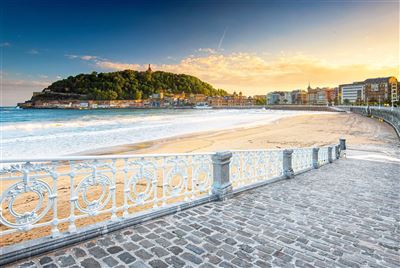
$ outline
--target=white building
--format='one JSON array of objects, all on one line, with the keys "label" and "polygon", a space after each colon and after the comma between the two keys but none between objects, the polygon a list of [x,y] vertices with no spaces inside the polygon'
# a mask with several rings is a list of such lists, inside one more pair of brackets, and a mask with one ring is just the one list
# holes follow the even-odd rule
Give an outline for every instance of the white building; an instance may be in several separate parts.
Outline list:
[{"label": "white building", "polygon": [[352,83],[354,84],[350,84],[342,85],[340,86],[341,92],[341,103],[343,103],[347,99],[350,103],[354,103],[358,100],[363,101],[365,100],[365,85],[362,83]]},{"label": "white building", "polygon": [[276,92],[269,92],[267,95],[267,104],[270,105],[279,104],[280,102],[281,96],[280,92],[274,91]]},{"label": "white building", "polygon": [[282,101],[285,104],[291,104],[293,103],[292,98],[292,93],[290,92],[284,92],[284,97]]}]

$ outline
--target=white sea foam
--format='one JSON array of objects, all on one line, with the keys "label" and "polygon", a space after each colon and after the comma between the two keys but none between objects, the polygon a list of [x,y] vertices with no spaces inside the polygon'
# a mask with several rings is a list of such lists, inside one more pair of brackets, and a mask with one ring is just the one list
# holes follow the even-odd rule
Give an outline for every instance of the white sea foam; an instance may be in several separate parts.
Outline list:
[{"label": "white sea foam", "polygon": [[3,158],[43,157],[67,155],[105,147],[141,142],[204,131],[218,130],[236,127],[247,127],[265,124],[284,117],[303,114],[308,114],[317,112],[298,111],[242,110],[219,110],[197,111],[160,111],[149,113],[144,112],[124,113],[113,112],[113,114],[90,112],[86,111],[84,115],[65,119],[61,117],[56,119],[32,120],[21,122],[8,122],[2,124],[2,138],[0,142]]}]

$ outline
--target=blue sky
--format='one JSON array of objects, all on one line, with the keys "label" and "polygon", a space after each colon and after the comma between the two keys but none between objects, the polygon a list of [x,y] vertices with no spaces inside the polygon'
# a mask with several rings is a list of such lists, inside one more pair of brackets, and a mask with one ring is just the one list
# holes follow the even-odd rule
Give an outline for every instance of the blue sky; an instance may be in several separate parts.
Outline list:
[{"label": "blue sky", "polygon": [[[216,86],[232,90],[241,90],[248,94],[257,94],[276,89],[293,89],[304,86],[309,80],[315,85],[329,85],[356,80],[372,75],[398,75],[399,49],[399,1],[190,1],[32,1],[1,1],[1,27],[0,44],[2,52],[2,96],[11,99],[23,100],[34,90],[40,90],[53,81],[83,72],[121,70],[126,68],[143,69],[150,62],[156,69],[193,74]],[[293,78],[289,81],[281,82],[288,75]]]}]

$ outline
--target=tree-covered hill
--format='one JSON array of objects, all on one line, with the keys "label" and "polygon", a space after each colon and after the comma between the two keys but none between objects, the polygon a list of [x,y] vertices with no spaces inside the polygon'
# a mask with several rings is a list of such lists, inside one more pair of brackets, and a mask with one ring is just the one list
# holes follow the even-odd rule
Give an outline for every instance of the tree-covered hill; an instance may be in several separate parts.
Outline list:
[{"label": "tree-covered hill", "polygon": [[73,99],[79,96],[80,99],[101,100],[145,99],[156,93],[163,91],[165,95],[181,93],[184,92],[188,94],[204,94],[208,96],[223,95],[227,95],[226,91],[220,89],[216,89],[209,84],[193,76],[182,74],[177,74],[159,71],[153,72],[149,70],[144,72],[129,70],[115,72],[103,73],[80,74],[76,76],[71,76],[66,79],[60,80],[53,83],[47,88],[42,91],[45,93],[32,98],[33,100],[42,98],[49,99],[67,98],[74,95]]}]

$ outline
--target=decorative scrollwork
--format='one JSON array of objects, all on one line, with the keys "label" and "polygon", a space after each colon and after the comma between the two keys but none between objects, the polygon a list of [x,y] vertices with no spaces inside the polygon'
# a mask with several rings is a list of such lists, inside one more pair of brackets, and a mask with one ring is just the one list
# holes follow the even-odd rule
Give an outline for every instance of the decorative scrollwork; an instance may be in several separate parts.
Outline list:
[{"label": "decorative scrollwork", "polygon": [[230,164],[230,178],[234,187],[238,187],[273,178],[282,175],[282,151],[241,151],[237,152],[233,152],[232,160]]},{"label": "decorative scrollwork", "polygon": [[172,167],[168,172],[166,176],[167,187],[168,191],[172,196],[176,196],[180,194],[186,185],[188,176],[187,173],[188,164],[187,163],[184,159],[176,157],[177,158],[169,159],[167,162],[172,165]]},{"label": "decorative scrollwork", "polygon": [[230,163],[230,177],[232,182],[235,182],[239,180],[241,175],[241,163],[240,154],[236,152],[234,153],[233,154],[232,159]]},{"label": "decorative scrollwork", "polygon": [[243,177],[247,179],[252,179],[250,178],[254,177],[254,157],[253,153],[249,152],[247,152],[242,156],[244,157],[243,162],[242,169],[242,173]]},{"label": "decorative scrollwork", "polygon": [[196,188],[201,192],[207,191],[209,187],[211,184],[211,175],[210,160],[210,156],[194,156],[192,160],[193,164],[197,167],[194,170],[193,175],[193,179],[196,183]]},{"label": "decorative scrollwork", "polygon": [[2,175],[12,173],[26,173],[24,174],[42,172],[51,173],[53,172],[53,168],[51,165],[47,164],[33,164],[30,162],[25,162],[27,163],[19,164],[14,164],[8,167],[5,167],[0,170],[0,175]]},{"label": "decorative scrollwork", "polygon": [[[111,193],[112,183],[110,179],[106,176],[102,174],[98,174],[94,175],[90,175],[84,178],[78,185],[75,192],[77,198],[74,202],[76,206],[80,211],[91,215],[95,215],[99,211],[105,207],[108,203],[111,197]],[[100,195],[97,199],[89,200],[88,196],[88,192],[91,187],[93,191],[93,187],[100,187],[101,191]],[[80,199],[80,195],[82,198]]]},{"label": "decorative scrollwork", "polygon": [[295,172],[304,170],[308,168],[312,167],[312,149],[308,148],[303,148],[305,149],[294,149],[292,157],[292,165],[293,169]]},{"label": "decorative scrollwork", "polygon": [[[135,162],[130,162],[130,165],[138,166],[138,172],[132,175],[128,183],[129,188],[129,192],[128,196],[131,201],[135,203],[143,203],[146,199],[150,198],[152,192],[151,191],[155,186],[157,182],[157,177],[156,173],[157,169],[156,165],[152,162],[146,161],[145,162],[141,161],[133,161]],[[146,185],[144,190],[140,191],[138,186],[145,180]]]},{"label": "decorative scrollwork", "polygon": [[[11,217],[6,218],[1,210],[0,219],[1,223],[9,227],[15,228],[21,230],[29,230],[31,225],[37,222],[43,218],[52,207],[54,202],[52,196],[52,191],[50,186],[46,182],[39,180],[31,179],[28,183],[24,181],[17,182],[11,186],[5,191],[1,194],[0,204],[2,208],[4,201]],[[22,213],[18,212],[14,209],[14,203],[18,197],[30,193],[36,195],[38,199],[37,205],[30,211]]]},{"label": "decorative scrollwork", "polygon": [[265,177],[267,174],[267,170],[266,153],[263,151],[261,151],[256,153],[256,171],[255,171],[257,176],[260,177]]},{"label": "decorative scrollwork", "polygon": [[104,162],[96,160],[91,160],[93,161],[81,162],[77,163],[74,167],[78,170],[85,169],[90,169],[94,170],[100,168],[107,168],[112,169],[113,167],[112,163]]},{"label": "decorative scrollwork", "polygon": [[268,170],[268,175],[267,173],[268,178],[271,178],[279,176],[283,174],[282,162],[283,160],[283,152],[281,151],[270,151],[266,153],[266,163],[267,161],[269,167]]}]

